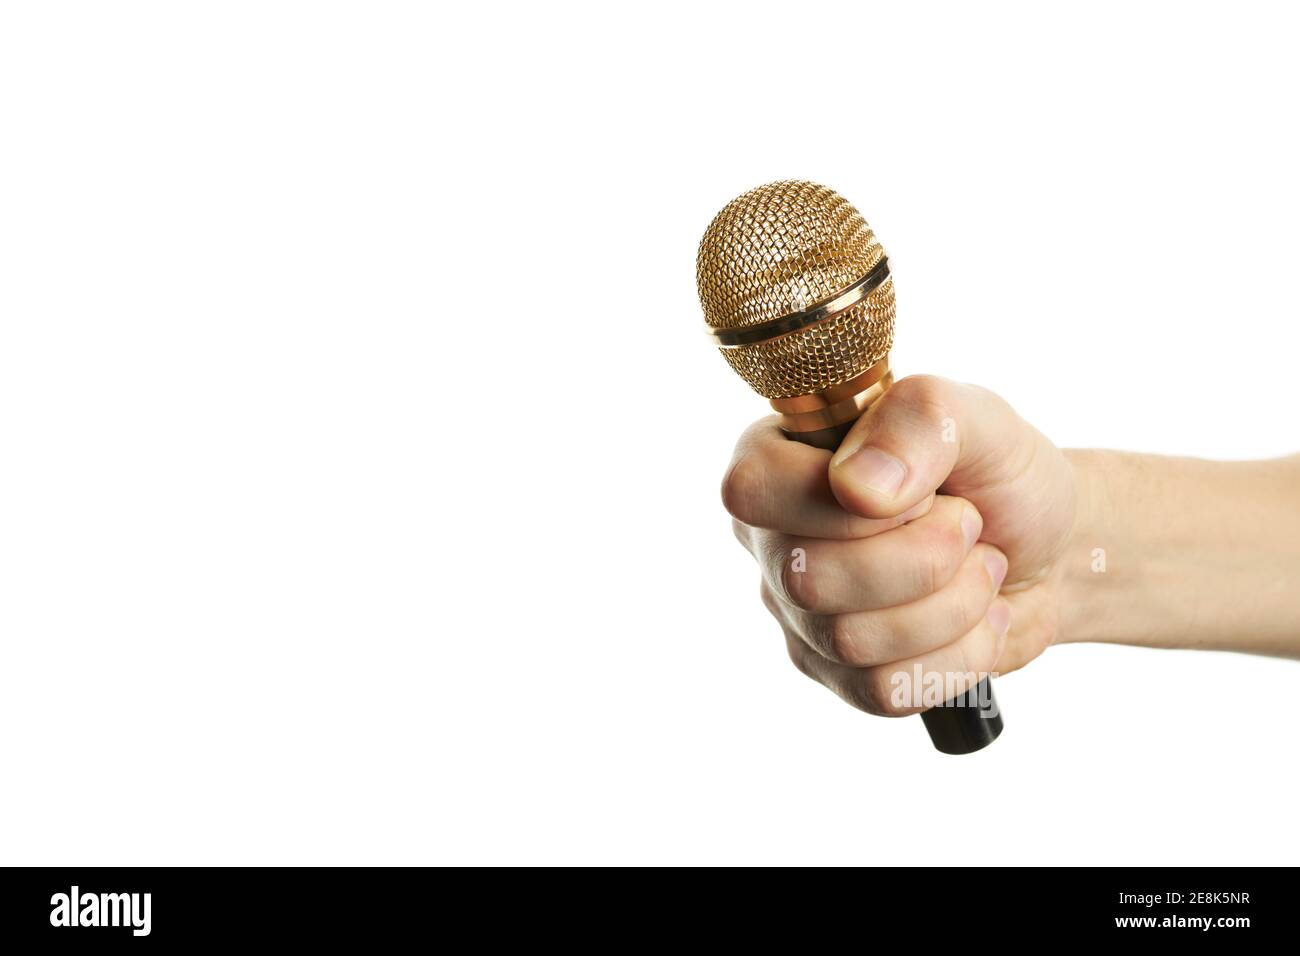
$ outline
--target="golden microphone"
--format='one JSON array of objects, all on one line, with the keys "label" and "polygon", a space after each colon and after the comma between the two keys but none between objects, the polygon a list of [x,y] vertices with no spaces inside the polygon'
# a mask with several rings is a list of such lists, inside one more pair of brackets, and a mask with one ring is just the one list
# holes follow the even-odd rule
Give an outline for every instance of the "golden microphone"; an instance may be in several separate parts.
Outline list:
[{"label": "golden microphone", "polygon": [[[708,333],[729,365],[781,415],[780,426],[791,439],[828,449],[836,448],[856,420],[893,382],[887,355],[892,345],[896,310],[894,286],[885,251],[864,218],[848,201],[829,188],[808,181],[779,181],[755,188],[728,203],[707,228],[697,252],[697,284]],[[1000,734],[1003,724],[986,676],[974,688],[921,714],[934,746],[944,753],[964,754],[984,748]]]}]

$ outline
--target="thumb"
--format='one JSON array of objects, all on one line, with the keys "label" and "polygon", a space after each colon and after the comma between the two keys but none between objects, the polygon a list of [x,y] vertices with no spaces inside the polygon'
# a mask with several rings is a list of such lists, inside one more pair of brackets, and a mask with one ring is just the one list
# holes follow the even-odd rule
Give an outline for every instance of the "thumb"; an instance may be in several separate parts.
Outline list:
[{"label": "thumb", "polygon": [[854,425],[831,460],[830,483],[835,496],[847,511],[870,518],[890,518],[903,513],[943,486],[945,493],[968,497],[980,507],[972,492],[1013,479],[1026,469],[1042,436],[1020,419],[1004,400],[984,389],[931,376],[912,376],[896,382]]}]

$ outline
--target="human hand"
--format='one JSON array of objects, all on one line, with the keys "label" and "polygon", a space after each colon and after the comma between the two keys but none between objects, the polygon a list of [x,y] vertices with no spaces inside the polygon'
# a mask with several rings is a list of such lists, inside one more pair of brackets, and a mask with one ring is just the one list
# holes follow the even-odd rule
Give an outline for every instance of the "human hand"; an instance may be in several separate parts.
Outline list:
[{"label": "human hand", "polygon": [[895,693],[897,673],[954,676],[958,693],[967,687],[960,675],[1009,672],[1035,658],[1059,633],[1062,583],[1060,560],[1075,524],[1075,475],[1064,454],[992,392],[926,375],[899,380],[860,418],[834,454],[787,439],[772,416],[753,425],[742,435],[722,489],[737,535],[763,567],[763,601],[784,629],[790,656],[798,668],[868,713],[897,716],[925,709]]}]

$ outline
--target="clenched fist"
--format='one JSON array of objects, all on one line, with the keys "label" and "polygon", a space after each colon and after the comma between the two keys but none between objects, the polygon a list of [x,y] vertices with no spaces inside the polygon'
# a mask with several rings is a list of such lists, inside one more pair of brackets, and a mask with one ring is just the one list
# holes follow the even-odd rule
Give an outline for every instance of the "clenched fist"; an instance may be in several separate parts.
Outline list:
[{"label": "clenched fist", "polygon": [[899,380],[860,418],[834,454],[788,439],[771,416],[745,431],[723,483],[723,498],[738,537],[763,568],[762,600],[784,629],[790,656],[798,668],[862,710],[896,717],[925,709],[894,694],[897,673],[937,675],[951,684],[954,675],[1009,672],[1026,664],[1059,636],[1064,573],[1060,562],[1076,524],[1076,477],[1066,456],[993,393],[924,375]]}]

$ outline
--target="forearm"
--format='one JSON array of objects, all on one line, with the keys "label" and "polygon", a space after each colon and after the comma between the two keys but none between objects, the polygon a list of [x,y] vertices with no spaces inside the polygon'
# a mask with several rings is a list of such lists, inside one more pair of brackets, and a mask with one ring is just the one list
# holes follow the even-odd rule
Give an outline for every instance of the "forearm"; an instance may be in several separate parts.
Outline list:
[{"label": "forearm", "polygon": [[1066,452],[1076,475],[1078,496],[1076,528],[1061,562],[1062,609],[1058,641],[1097,641],[1164,647],[1212,649],[1300,657],[1300,457],[1258,462],[1216,462],[1105,451],[1073,450]]}]

